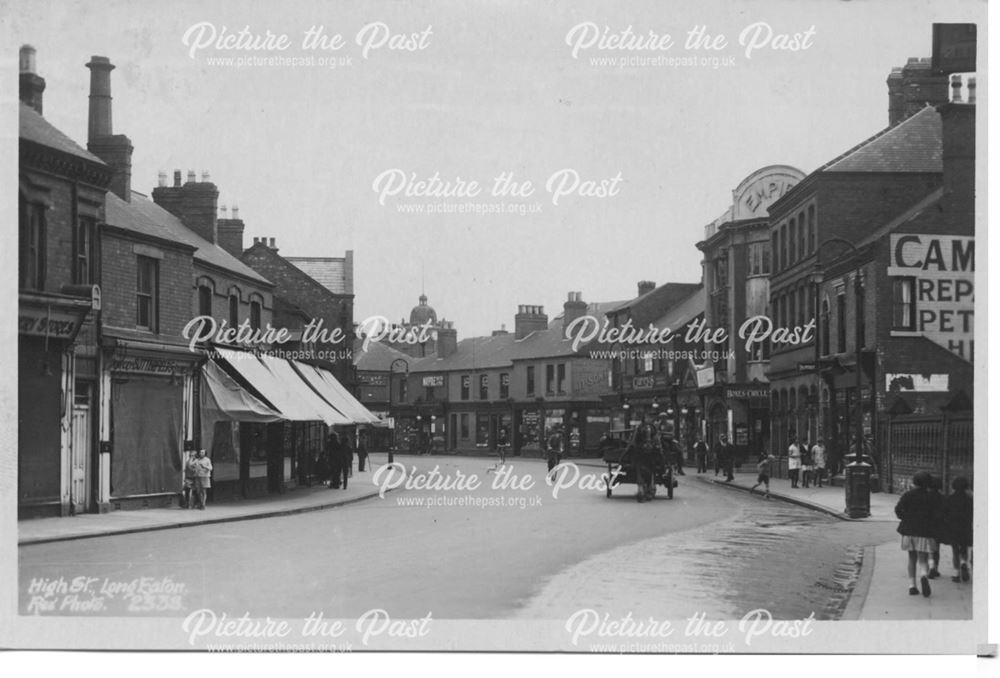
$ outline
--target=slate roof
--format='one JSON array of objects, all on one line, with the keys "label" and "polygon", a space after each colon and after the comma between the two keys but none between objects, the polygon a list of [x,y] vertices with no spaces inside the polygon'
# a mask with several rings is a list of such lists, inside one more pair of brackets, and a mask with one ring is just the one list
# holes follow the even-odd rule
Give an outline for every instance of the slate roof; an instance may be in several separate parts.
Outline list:
[{"label": "slate roof", "polygon": [[196,248],[194,259],[268,285],[272,283],[218,245],[205,240],[184,225],[180,219],[155,203],[145,195],[133,190],[131,202],[126,202],[110,191],[106,195],[106,222],[111,225],[141,234],[177,242]]},{"label": "slate roof", "polygon": [[370,342],[366,350],[362,350],[363,339],[358,339],[354,344],[353,356],[354,364],[359,371],[376,371],[389,372],[394,361],[398,359],[404,359],[409,366],[419,360],[380,342]]},{"label": "slate roof", "polygon": [[106,165],[102,160],[80,146],[69,137],[55,127],[29,105],[20,101],[19,130],[20,138],[51,148],[103,165]]},{"label": "slate roof", "polygon": [[933,106],[928,105],[917,113],[896,125],[883,130],[827,163],[817,171],[826,172],[894,172],[933,173],[942,171],[942,127],[940,115]]},{"label": "slate roof", "polygon": [[336,294],[353,294],[347,280],[345,262],[345,258],[321,257],[283,257],[289,262],[318,282],[330,291]]},{"label": "slate roof", "polygon": [[677,332],[683,329],[686,324],[705,311],[707,304],[707,293],[703,285],[699,285],[695,291],[670,309],[652,324],[659,329],[668,328]]}]

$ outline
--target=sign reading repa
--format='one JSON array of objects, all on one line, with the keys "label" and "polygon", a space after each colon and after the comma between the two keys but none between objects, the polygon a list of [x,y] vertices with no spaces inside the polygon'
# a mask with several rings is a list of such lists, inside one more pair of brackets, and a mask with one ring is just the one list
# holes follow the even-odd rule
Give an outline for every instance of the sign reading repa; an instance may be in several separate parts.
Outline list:
[{"label": "sign reading repa", "polygon": [[966,360],[973,361],[974,354],[975,237],[967,236],[916,234],[895,234],[890,237],[891,259],[887,274],[894,278],[894,300],[897,305],[912,305],[912,321],[913,329]]}]

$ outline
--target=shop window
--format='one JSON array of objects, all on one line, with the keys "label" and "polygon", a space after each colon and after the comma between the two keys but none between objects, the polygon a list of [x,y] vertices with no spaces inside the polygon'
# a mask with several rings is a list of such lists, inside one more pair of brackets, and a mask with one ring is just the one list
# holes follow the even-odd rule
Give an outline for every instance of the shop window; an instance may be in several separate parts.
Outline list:
[{"label": "shop window", "polygon": [[463,375],[461,378],[461,390],[460,394],[461,400],[469,400],[470,396],[471,382],[471,377],[468,375]]},{"label": "shop window", "polygon": [[73,279],[75,284],[85,285],[94,283],[95,240],[96,222],[93,218],[81,217],[78,221],[74,241],[74,264]]},{"label": "shop window", "polygon": [[557,392],[560,394],[566,394],[566,363],[559,363],[557,366]]},{"label": "shop window", "polygon": [[406,402],[408,394],[407,391],[408,385],[405,377],[399,381],[398,394],[399,402]]},{"label": "shop window", "polygon": [[535,392],[535,366],[527,366],[526,371],[526,391],[527,395],[532,396]]},{"label": "shop window", "polygon": [[41,290],[44,286],[45,274],[45,257],[46,223],[44,213],[45,208],[41,205],[27,203],[22,200],[20,204],[19,281],[21,289]]},{"label": "shop window", "polygon": [[460,415],[460,437],[467,440],[470,436],[469,419],[469,414],[464,413]]},{"label": "shop window", "polygon": [[137,302],[136,307],[137,311],[136,324],[138,328],[156,332],[157,328],[158,308],[158,269],[159,261],[153,257],[137,256]]},{"label": "shop window", "polygon": [[893,279],[892,288],[893,309],[892,314],[892,329],[902,331],[916,331],[915,292],[916,279],[912,277],[898,277]]},{"label": "shop window", "polygon": [[487,446],[489,439],[489,433],[490,417],[486,414],[476,414],[476,435],[475,442],[477,446]]},{"label": "shop window", "polygon": [[550,395],[554,394],[555,383],[555,372],[554,365],[548,364],[546,367],[546,394]]},{"label": "shop window", "polygon": [[481,374],[479,378],[479,400],[487,400],[489,396],[488,392],[489,380],[489,375],[485,374]]},{"label": "shop window", "polygon": [[509,389],[510,377],[509,373],[502,373],[500,376],[500,399],[505,400],[510,397]]}]

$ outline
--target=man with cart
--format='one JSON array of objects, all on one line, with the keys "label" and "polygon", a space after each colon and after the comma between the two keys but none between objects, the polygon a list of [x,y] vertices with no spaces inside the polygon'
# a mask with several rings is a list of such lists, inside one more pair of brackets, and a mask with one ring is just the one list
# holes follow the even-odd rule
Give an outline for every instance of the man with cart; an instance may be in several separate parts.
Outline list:
[{"label": "man with cart", "polygon": [[652,422],[651,417],[647,412],[643,419],[643,423],[638,426],[633,433],[629,446],[633,458],[636,471],[637,493],[637,502],[651,501],[655,495],[655,475],[657,467],[667,463],[663,456],[663,451],[660,432]]}]

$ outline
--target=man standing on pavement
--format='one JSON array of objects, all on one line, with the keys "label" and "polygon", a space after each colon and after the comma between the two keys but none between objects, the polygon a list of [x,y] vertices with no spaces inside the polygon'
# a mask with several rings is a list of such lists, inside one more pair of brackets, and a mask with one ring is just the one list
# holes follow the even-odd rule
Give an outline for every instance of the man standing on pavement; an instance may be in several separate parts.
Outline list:
[{"label": "man standing on pavement", "polygon": [[728,436],[724,433],[719,435],[719,441],[715,447],[716,465],[722,469],[726,475],[726,482],[730,482],[734,480],[733,470],[734,456],[734,451],[728,440]]},{"label": "man standing on pavement", "polygon": [[696,458],[697,468],[697,473],[701,474],[707,472],[707,464],[708,448],[700,433],[694,446],[694,450]]},{"label": "man standing on pavement", "polygon": [[342,486],[346,491],[348,484],[348,477],[352,474],[353,466],[353,450],[350,444],[348,434],[345,432],[342,436],[340,447],[341,453],[341,470]]},{"label": "man standing on pavement", "polygon": [[801,449],[795,436],[792,436],[788,451],[788,467],[791,484],[792,489],[798,488],[798,483],[801,464]]},{"label": "man standing on pavement", "polygon": [[822,438],[818,438],[816,443],[812,449],[812,459],[815,471],[815,475],[816,487],[820,488],[823,487],[823,481],[826,471],[827,458],[826,457],[826,449]]},{"label": "man standing on pavement", "polygon": [[330,489],[339,489],[341,483],[342,469],[342,451],[338,434],[331,429],[326,444],[327,464],[330,475]]}]

